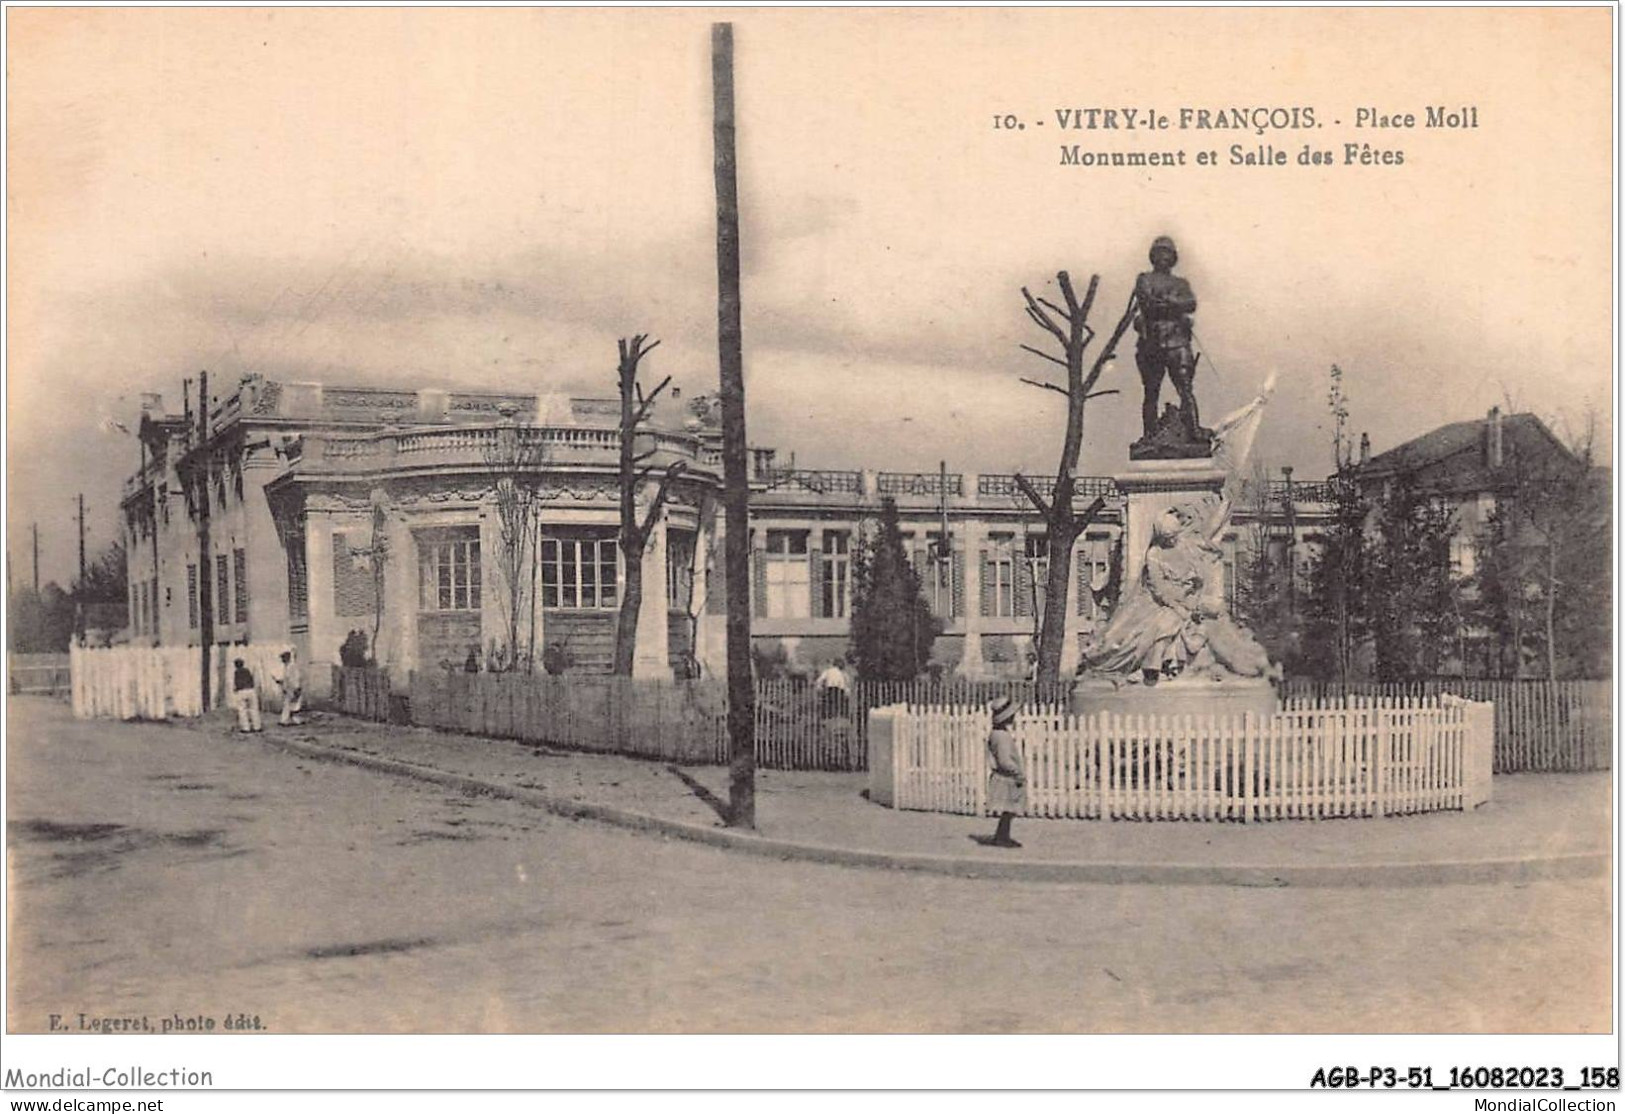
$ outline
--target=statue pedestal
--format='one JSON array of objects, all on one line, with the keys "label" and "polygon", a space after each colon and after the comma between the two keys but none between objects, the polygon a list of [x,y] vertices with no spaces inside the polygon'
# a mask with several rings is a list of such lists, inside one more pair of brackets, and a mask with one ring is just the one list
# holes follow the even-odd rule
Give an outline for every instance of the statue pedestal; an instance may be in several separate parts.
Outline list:
[{"label": "statue pedestal", "polygon": [[1222,491],[1227,473],[1209,457],[1134,461],[1114,479],[1126,496],[1123,550],[1123,585],[1136,584],[1152,539],[1152,525],[1170,507],[1190,502],[1194,497]]},{"label": "statue pedestal", "polygon": [[1073,689],[1071,710],[1078,715],[1093,715],[1103,712],[1119,715],[1238,717],[1248,712],[1264,717],[1274,715],[1279,707],[1274,687],[1264,678],[1227,678],[1223,680],[1182,676],[1153,685],[1124,683],[1118,684],[1105,678],[1087,677],[1080,680]]}]

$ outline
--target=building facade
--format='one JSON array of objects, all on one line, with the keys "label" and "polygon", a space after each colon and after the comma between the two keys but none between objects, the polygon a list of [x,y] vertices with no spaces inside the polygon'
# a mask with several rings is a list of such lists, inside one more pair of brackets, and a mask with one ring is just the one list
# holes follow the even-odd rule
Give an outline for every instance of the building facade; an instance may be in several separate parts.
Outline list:
[{"label": "building facade", "polygon": [[[157,396],[145,400],[140,432],[145,462],[124,493],[132,641],[154,644],[288,642],[298,647],[319,684],[349,640],[399,679],[414,669],[503,668],[515,658],[577,672],[608,672],[626,577],[618,540],[619,401],[490,391],[401,390],[274,382],[250,375],[224,396],[168,414]],[[976,677],[1025,675],[1044,608],[1047,550],[1044,526],[1009,475],[934,471],[915,473],[781,467],[771,449],[756,449],[750,460],[753,641],[763,666],[809,675],[848,650],[854,557],[886,498],[894,499],[928,602],[943,626],[933,650],[932,671]],[[639,438],[638,452],[659,471],[683,464],[644,551],[635,674],[653,677],[724,671],[720,432],[705,409],[667,404]],[[1105,496],[1104,509],[1076,545],[1064,669],[1104,621],[1124,503],[1111,478],[1081,478],[1079,501]],[[1324,513],[1318,486],[1275,482],[1238,513],[1227,548],[1307,543]],[[638,492],[640,518],[656,485],[651,479]]]}]

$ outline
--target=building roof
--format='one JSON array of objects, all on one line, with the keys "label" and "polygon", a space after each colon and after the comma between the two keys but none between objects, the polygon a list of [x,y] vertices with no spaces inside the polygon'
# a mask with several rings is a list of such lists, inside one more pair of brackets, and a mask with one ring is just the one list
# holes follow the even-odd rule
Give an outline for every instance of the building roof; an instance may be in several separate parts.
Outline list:
[{"label": "building roof", "polygon": [[[1450,487],[1492,487],[1499,480],[1489,463],[1487,449],[1493,415],[1484,418],[1447,424],[1372,457],[1357,469],[1362,478],[1375,478],[1397,474],[1421,472],[1449,463]],[[1571,451],[1533,413],[1514,413],[1500,418],[1503,444],[1503,459],[1541,460],[1557,454],[1577,463]]]}]

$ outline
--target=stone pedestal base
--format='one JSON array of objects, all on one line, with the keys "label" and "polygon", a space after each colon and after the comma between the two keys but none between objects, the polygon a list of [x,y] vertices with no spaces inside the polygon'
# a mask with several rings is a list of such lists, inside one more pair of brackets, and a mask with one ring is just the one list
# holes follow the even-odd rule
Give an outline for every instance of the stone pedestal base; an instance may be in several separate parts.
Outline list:
[{"label": "stone pedestal base", "polygon": [[1240,716],[1250,711],[1261,717],[1273,715],[1279,708],[1274,687],[1263,678],[1217,680],[1181,677],[1154,684],[1117,684],[1102,678],[1083,678],[1074,686],[1071,709],[1076,715],[1091,715],[1104,712],[1120,715],[1193,716]]},{"label": "stone pedestal base", "polygon": [[1222,490],[1227,473],[1210,458],[1135,461],[1115,477],[1117,487],[1126,494],[1123,549],[1123,585],[1136,584],[1152,537],[1152,526],[1159,517],[1170,508]]}]

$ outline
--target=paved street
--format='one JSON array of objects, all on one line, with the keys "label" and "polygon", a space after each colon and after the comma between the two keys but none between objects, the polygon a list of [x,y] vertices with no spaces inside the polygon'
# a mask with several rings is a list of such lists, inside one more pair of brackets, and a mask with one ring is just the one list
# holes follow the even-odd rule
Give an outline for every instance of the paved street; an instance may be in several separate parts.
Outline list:
[{"label": "paved street", "polygon": [[47,1029],[50,1014],[100,1016],[249,1013],[275,1032],[1021,1031],[1164,1032],[1607,1031],[1611,933],[1608,881],[1326,890],[1021,884],[771,861],[560,819],[511,802],[466,796],[361,770],[303,760],[266,744],[190,727],[73,721],[59,703],[13,698],[8,726],[11,1025],[22,1032]]}]

